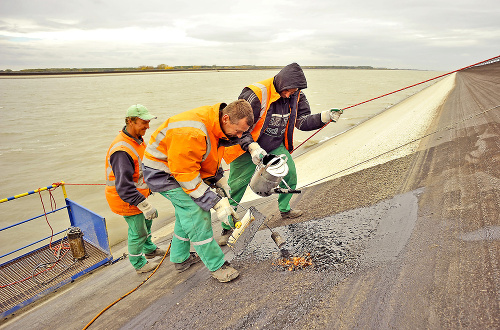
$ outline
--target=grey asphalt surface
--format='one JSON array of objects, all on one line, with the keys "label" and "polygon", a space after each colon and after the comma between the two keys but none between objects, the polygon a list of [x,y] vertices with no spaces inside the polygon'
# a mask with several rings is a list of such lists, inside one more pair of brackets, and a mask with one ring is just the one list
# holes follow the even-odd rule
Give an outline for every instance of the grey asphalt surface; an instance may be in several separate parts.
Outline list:
[{"label": "grey asphalt surface", "polygon": [[[96,319],[89,329],[427,329],[500,329],[500,62],[457,72],[455,86],[414,154],[304,189],[292,199],[292,207],[304,210],[303,217],[281,221],[274,196],[261,199],[255,205],[261,213],[274,216],[267,224],[287,239],[286,247],[295,257],[308,254],[314,265],[293,271],[278,265],[279,252],[270,239],[269,228],[259,231],[245,253],[232,259],[232,263],[240,272],[240,278],[230,283],[220,283],[210,277],[208,270],[200,263],[181,273],[175,272],[173,264],[166,260],[152,277],[137,290],[117,303]],[[135,274],[125,260],[95,271],[3,320],[0,329],[81,329],[108,305],[140,284],[148,276]],[[166,247],[170,238],[165,236],[159,244]],[[217,237],[219,225],[214,224]]]}]

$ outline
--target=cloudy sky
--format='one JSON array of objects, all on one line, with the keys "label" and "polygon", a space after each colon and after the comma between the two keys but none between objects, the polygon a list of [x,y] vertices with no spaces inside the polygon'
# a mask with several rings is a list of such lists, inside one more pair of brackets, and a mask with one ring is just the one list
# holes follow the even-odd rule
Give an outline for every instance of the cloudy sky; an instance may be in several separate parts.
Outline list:
[{"label": "cloudy sky", "polygon": [[0,0],[0,70],[11,69],[66,67],[137,67],[143,65],[155,66],[159,64],[176,65],[285,65],[294,61],[304,65],[366,65],[378,67],[451,71],[500,55],[500,6],[497,0],[343,0],[274,0],[262,1],[216,0],[212,1],[200,0]]}]

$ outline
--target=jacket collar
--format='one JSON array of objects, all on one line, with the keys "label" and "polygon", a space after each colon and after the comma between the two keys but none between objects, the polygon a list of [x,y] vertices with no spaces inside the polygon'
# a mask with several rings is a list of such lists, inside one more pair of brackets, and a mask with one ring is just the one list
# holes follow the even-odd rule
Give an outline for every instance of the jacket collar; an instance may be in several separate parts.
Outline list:
[{"label": "jacket collar", "polygon": [[122,133],[126,135],[128,137],[136,142],[136,143],[140,145],[140,144],[144,143],[144,141],[142,137],[138,138],[140,139],[133,137],[128,131],[127,133],[126,126],[124,126],[122,130]]}]

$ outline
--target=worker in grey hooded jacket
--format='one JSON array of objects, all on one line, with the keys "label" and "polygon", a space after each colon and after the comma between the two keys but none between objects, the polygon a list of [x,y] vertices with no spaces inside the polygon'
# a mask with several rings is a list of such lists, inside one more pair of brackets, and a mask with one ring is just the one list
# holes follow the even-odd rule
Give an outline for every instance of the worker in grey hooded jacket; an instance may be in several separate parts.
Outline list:
[{"label": "worker in grey hooded jacket", "polygon": [[[266,154],[286,155],[289,171],[284,179],[291,189],[295,189],[297,184],[297,176],[294,162],[290,154],[293,149],[293,133],[295,127],[303,131],[317,130],[332,121],[336,122],[341,114],[342,110],[336,109],[326,110],[320,113],[312,114],[308,101],[302,90],[307,88],[307,82],[302,68],[296,62],[286,66],[276,75],[263,81],[244,87],[238,99],[245,99],[250,103],[254,112],[255,123],[240,141],[240,145],[226,148],[224,156],[226,163],[230,164],[230,172],[228,182],[230,186],[233,206],[240,202],[251,179],[257,165]],[[281,194],[278,198],[278,205],[282,218],[295,218],[302,215],[302,211],[297,209],[291,209],[290,204],[291,194]],[[220,245],[225,245],[232,230],[223,224],[222,238],[218,241]]]}]

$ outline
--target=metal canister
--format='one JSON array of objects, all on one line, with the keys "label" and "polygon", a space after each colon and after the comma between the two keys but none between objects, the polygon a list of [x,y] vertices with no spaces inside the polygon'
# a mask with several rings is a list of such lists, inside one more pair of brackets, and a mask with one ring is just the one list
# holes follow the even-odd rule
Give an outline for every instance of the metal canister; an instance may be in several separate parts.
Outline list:
[{"label": "metal canister", "polygon": [[265,156],[263,160],[256,168],[249,185],[254,193],[260,196],[265,197],[270,196],[275,188],[281,183],[282,178],[288,174],[288,168],[286,156],[283,154],[278,156],[269,154]]},{"label": "metal canister", "polygon": [[87,256],[86,253],[83,238],[84,235],[80,228],[76,227],[70,227],[67,231],[68,243],[69,241],[71,251],[74,259],[78,259],[77,260],[85,258]]}]

